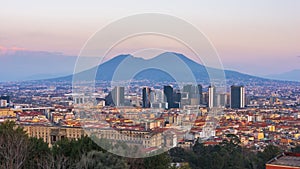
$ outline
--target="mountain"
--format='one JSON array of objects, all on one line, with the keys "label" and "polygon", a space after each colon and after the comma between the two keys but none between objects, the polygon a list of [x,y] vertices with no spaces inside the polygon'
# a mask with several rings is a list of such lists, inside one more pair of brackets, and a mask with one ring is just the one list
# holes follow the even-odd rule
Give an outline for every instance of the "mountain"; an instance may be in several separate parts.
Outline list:
[{"label": "mountain", "polygon": [[294,70],[287,72],[279,74],[275,74],[267,75],[266,77],[273,79],[282,80],[297,81],[299,81],[300,83],[300,69],[295,69],[297,70]]},{"label": "mountain", "polygon": [[73,56],[67,56],[60,53],[39,51],[16,51],[2,54],[0,50],[0,81],[19,81],[28,80],[43,79],[47,79],[69,75],[73,72],[77,57]]},{"label": "mountain", "polygon": [[[100,65],[89,70],[84,71],[76,75],[76,79],[82,80],[86,80],[86,77],[90,76],[93,71],[97,72],[95,78],[93,78],[97,80],[110,81],[134,79],[139,80],[147,80],[160,82],[165,81],[175,81],[186,82],[190,81],[193,77],[191,75],[195,77],[197,82],[209,82],[209,75],[207,70],[209,70],[218,78],[223,73],[221,70],[213,68],[208,68],[202,65],[197,63],[192,60],[181,54],[176,53],[166,52],[155,57],[151,59],[138,58],[131,55],[120,55]],[[256,82],[263,81],[271,81],[271,80],[259,77],[249,75],[229,70],[224,71],[227,81],[240,82],[246,83],[248,81]],[[72,75],[54,79],[51,80],[72,80]]]},{"label": "mountain", "polygon": [[[83,79],[91,75],[93,71],[97,72],[96,76],[92,78],[94,79],[108,81],[125,78],[132,78],[139,80],[164,81],[168,82],[178,80],[178,76],[180,81],[188,81],[192,79],[191,75],[195,76],[197,81],[209,81],[209,76],[207,70],[217,75],[223,73],[216,69],[206,67],[193,61],[182,54],[167,52],[148,60],[128,55],[119,55],[95,68],[78,73],[76,77]],[[60,53],[39,51],[16,51],[0,55],[0,81],[20,81],[41,79],[71,81],[73,78],[72,74],[76,63],[77,57],[73,56],[67,56]],[[236,71],[225,70],[226,79],[233,82],[260,81],[271,81],[263,78],[240,73]],[[280,80],[299,80],[299,70],[295,70],[284,74],[267,76],[266,78],[272,78]],[[84,58],[89,62],[89,57]],[[164,72],[161,68],[165,68]],[[128,77],[128,75],[134,76],[132,77]],[[177,75],[177,79],[173,76]],[[149,69],[143,69],[147,67]]]},{"label": "mountain", "polygon": [[[123,72],[119,72],[118,78],[122,75],[134,72],[134,70],[140,69],[141,71],[134,75],[134,79],[146,79],[156,81],[175,81],[174,77],[170,76],[170,71],[181,77],[185,77],[188,79],[192,79],[188,76],[186,76],[186,71],[182,71],[185,65],[189,68],[192,73],[187,73],[196,76],[198,81],[207,81],[209,77],[205,66],[197,63],[181,54],[168,52],[147,60],[129,55],[120,55],[102,64],[98,67],[79,73],[77,77],[84,78],[91,74],[92,70],[97,71],[96,78],[98,80],[102,80],[109,81],[116,77],[114,74],[119,66],[123,64]],[[66,80],[71,81],[73,77],[72,74],[74,70],[74,66],[76,63],[77,57],[64,55],[60,53],[39,51],[16,51],[4,54],[0,52],[0,81],[18,81],[42,79],[55,80]],[[225,73],[227,80],[238,81],[250,81],[248,80],[257,81],[264,80],[269,81],[268,78],[273,79],[294,81],[296,80],[300,81],[300,70],[296,70],[282,74],[266,76],[266,79],[241,73],[235,71],[225,70]],[[157,67],[168,67],[169,69],[165,72],[161,70],[153,68],[143,70],[144,67],[149,67],[154,64]],[[220,73],[218,69],[207,68],[213,72]],[[89,62],[89,57],[84,58]],[[175,70],[170,70],[171,67]]]}]

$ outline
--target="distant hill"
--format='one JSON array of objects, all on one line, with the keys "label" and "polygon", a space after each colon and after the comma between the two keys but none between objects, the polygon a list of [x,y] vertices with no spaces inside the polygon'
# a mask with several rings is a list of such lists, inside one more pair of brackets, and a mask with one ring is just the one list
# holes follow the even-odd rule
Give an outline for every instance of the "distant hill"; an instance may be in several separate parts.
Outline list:
[{"label": "distant hill", "polygon": [[[71,74],[73,73],[77,58],[76,56],[67,56],[60,53],[37,51],[18,51],[0,56],[0,81],[13,81],[36,80],[42,79],[55,80],[66,80],[71,81],[73,77]],[[127,71],[132,71],[137,68],[143,68],[143,66],[155,65],[158,66],[166,66],[174,69],[173,72],[182,77],[187,77],[185,73],[177,68],[186,65],[194,73],[192,73],[197,79],[197,81],[208,81],[209,77],[205,66],[197,63],[183,55],[177,53],[167,52],[148,60],[147,60],[129,55],[121,55],[117,56],[94,68],[92,69],[97,71],[96,79],[101,80],[110,81],[113,77],[114,73],[121,63],[126,63],[126,70],[120,74],[129,72]],[[282,74],[266,76],[266,79],[241,73],[235,71],[225,70],[226,79],[233,82],[261,81],[268,82],[273,81],[268,79],[288,80],[293,81],[297,80],[300,81],[300,70],[296,70]],[[166,72],[156,69],[147,69],[136,74],[134,78],[139,80],[146,79],[154,81],[174,81],[174,78]],[[91,69],[78,74],[83,79],[88,75],[90,75]],[[214,72],[219,72],[219,70],[208,68]],[[180,59],[182,63],[177,65],[174,63],[178,63],[178,59]],[[88,60],[91,58],[84,58]]]},{"label": "distant hill", "polygon": [[17,51],[12,53],[4,54],[0,55],[0,81],[20,81],[27,80],[46,79],[65,76],[70,74],[73,72],[77,57],[73,56],[67,56],[60,53],[47,52],[41,51]]},{"label": "distant hill", "polygon": [[[114,75],[118,69],[123,68],[119,73],[118,71],[118,77],[126,76],[129,72],[133,72],[137,69],[142,70],[133,77],[134,79],[138,80],[163,81],[174,81],[174,77],[163,71],[155,68],[151,68],[143,70],[142,71],[143,67],[154,65],[157,67],[171,67],[170,69],[179,76],[183,77],[187,76],[186,71],[185,73],[181,67],[179,70],[178,66],[185,65],[189,68],[192,73],[196,78],[197,81],[209,81],[209,76],[207,70],[212,70],[212,72],[216,72],[220,73],[220,70],[211,68],[207,68],[204,66],[195,62],[192,60],[181,54],[176,53],[166,52],[155,57],[147,60],[142,58],[138,58],[131,55],[121,55],[117,56],[110,60],[90,70],[85,71],[78,74],[77,77],[85,79],[85,77],[91,73],[91,70],[97,71],[96,80],[110,81],[113,79]],[[271,80],[262,78],[237,72],[238,71],[225,70],[224,72],[227,80],[236,82],[259,81],[273,81]],[[53,80],[71,80],[73,75],[52,79]]]},{"label": "distant hill", "polygon": [[297,81],[299,81],[300,83],[300,69],[295,69],[297,70],[294,70],[287,72],[279,74],[277,74],[267,75],[266,77],[273,79],[282,80]]}]

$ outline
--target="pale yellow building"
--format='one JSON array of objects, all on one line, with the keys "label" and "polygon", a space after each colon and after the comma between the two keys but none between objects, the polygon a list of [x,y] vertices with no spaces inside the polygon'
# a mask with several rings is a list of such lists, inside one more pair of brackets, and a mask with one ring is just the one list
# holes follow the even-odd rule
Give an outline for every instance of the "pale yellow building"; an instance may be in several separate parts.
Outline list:
[{"label": "pale yellow building", "polygon": [[97,138],[101,139],[101,138],[109,140],[111,143],[115,143],[119,141],[124,142],[125,142],[129,145],[134,145],[141,146],[145,148],[156,147],[161,147],[163,143],[162,141],[163,139],[162,132],[147,131],[135,130],[129,130],[125,129],[121,130],[108,128],[107,129],[103,129],[99,128],[100,129],[90,129],[88,133],[95,135]]},{"label": "pale yellow building", "polygon": [[0,108],[0,117],[16,117],[16,111],[12,109],[6,108]]},{"label": "pale yellow building", "polygon": [[24,125],[26,126],[22,126],[28,135],[29,137],[33,137],[43,139],[43,141],[49,144],[49,146],[50,146],[55,143],[55,142],[65,138],[68,139],[74,139],[76,140],[84,136],[85,134],[83,129],[78,127],[55,127],[51,126],[33,125]]}]

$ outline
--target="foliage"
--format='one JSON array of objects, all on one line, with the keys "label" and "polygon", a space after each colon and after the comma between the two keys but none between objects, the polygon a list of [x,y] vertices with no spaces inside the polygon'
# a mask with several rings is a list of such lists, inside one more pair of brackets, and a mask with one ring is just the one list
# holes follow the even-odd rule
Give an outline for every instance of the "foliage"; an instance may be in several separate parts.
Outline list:
[{"label": "foliage", "polygon": [[144,168],[147,169],[151,169],[155,168],[156,169],[166,169],[170,167],[171,160],[167,153],[164,153],[154,156],[146,158],[144,158]]},{"label": "foliage", "polygon": [[292,148],[292,152],[296,153],[300,153],[300,146],[296,146],[295,148]]},{"label": "foliage", "polygon": [[27,158],[28,158],[30,149],[29,139],[21,127],[17,127],[14,122],[10,121],[5,121],[4,123],[0,124],[0,166],[1,168],[14,169],[18,169],[23,168]]},{"label": "foliage", "polygon": [[264,169],[267,162],[274,157],[282,151],[277,147],[272,145],[267,146],[263,152],[257,152],[259,153],[254,152],[249,149],[242,148],[239,144],[241,143],[236,136],[232,135],[228,135],[228,140],[224,141],[219,145],[213,146],[206,146],[198,141],[196,143],[191,150],[186,150],[178,147],[174,148],[169,151],[173,162],[188,162],[190,167],[194,169],[206,169],[210,168],[217,169]]},{"label": "foliage", "polygon": [[120,159],[113,155],[112,154],[99,151],[91,151],[86,154],[84,154],[78,163],[77,162],[76,168],[87,169],[127,169],[128,167],[125,161],[121,158]]},{"label": "foliage", "polygon": [[[88,169],[92,168],[111,169],[191,169],[245,169],[264,169],[266,162],[281,152],[279,148],[271,145],[267,146],[263,152],[254,152],[249,149],[241,148],[239,138],[234,135],[227,135],[227,139],[220,144],[215,146],[207,146],[197,141],[190,151],[182,148],[177,147],[173,148],[167,152],[154,156],[142,159],[134,158],[124,158],[110,153],[100,147],[89,137],[83,137],[77,140],[70,140],[64,139],[56,142],[51,148],[41,139],[33,138],[29,138],[21,127],[16,126],[14,122],[6,121],[0,125],[0,168],[15,169],[29,168],[46,169],[60,169],[79,168]],[[296,147],[291,151],[296,152],[300,152],[300,148]],[[180,168],[170,164],[171,163],[180,164]],[[108,142],[103,142],[109,146],[113,146]]]}]

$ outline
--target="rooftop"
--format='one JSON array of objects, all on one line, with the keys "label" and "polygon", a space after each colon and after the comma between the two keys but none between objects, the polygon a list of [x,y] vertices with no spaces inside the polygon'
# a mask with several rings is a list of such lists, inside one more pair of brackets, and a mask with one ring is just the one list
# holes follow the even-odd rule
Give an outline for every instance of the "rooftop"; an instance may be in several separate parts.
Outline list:
[{"label": "rooftop", "polygon": [[282,153],[282,154],[277,156],[267,163],[268,166],[268,164],[270,165],[274,165],[287,166],[296,167],[300,167],[300,154],[298,153]]}]

